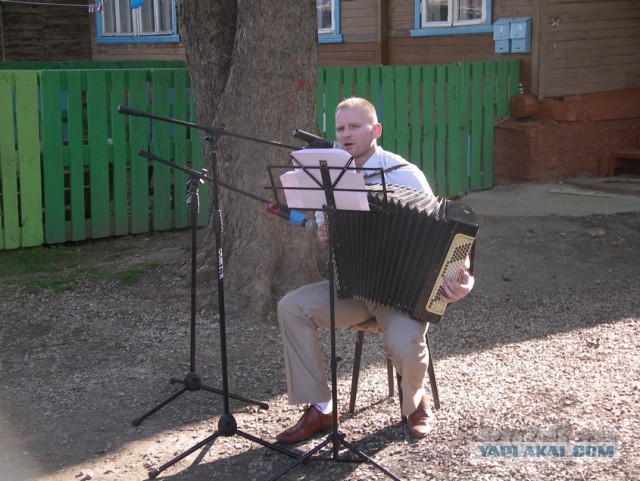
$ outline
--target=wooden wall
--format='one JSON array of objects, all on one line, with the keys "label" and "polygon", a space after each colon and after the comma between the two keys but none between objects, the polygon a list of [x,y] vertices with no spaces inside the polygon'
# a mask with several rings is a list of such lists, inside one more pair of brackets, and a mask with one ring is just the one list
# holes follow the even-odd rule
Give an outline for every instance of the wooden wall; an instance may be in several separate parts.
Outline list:
[{"label": "wooden wall", "polygon": [[[342,31],[344,42],[340,44],[319,44],[319,65],[325,66],[370,65],[442,65],[457,61],[483,61],[507,58],[506,56],[495,54],[492,34],[456,36],[411,37],[410,32],[414,27],[414,0],[342,0],[341,5]],[[494,0],[494,19],[509,16],[532,16],[533,2],[541,0]],[[527,85],[531,70],[531,55],[509,55],[509,58],[519,58],[522,62],[521,73]]]},{"label": "wooden wall", "polygon": [[387,0],[343,0],[340,5],[341,32],[343,36],[343,42],[334,44],[319,44],[318,48],[319,56],[319,66],[366,66],[387,64],[386,51],[386,31],[387,27],[386,20]]},{"label": "wooden wall", "polygon": [[542,3],[541,18],[544,22],[540,42],[540,91],[547,97],[551,97],[617,90],[640,87],[640,0],[548,0]]},{"label": "wooden wall", "polygon": [[[640,87],[640,0],[493,0],[493,19],[517,16],[532,17],[532,52],[524,55],[495,55],[492,34],[432,37],[411,37],[410,32],[414,27],[414,0],[341,0],[341,31],[344,42],[337,44],[319,44],[319,66],[418,65],[439,65],[459,61],[482,61],[495,59],[516,58],[521,61],[521,76],[526,91],[535,94],[540,98],[619,90]],[[102,61],[147,60],[184,60],[185,54],[182,43],[153,44],[96,44],[96,16],[84,8],[0,3],[0,20],[2,27],[2,52],[4,60],[91,60]],[[49,0],[49,2],[64,3],[68,0]]]},{"label": "wooden wall", "polygon": [[[321,66],[365,65],[387,64],[392,65],[437,65],[460,61],[481,61],[499,58],[518,58],[521,62],[521,76],[526,91],[535,94],[540,98],[619,90],[640,87],[640,0],[493,0],[493,21],[505,17],[526,16],[532,18],[532,41],[530,54],[495,54],[492,34],[412,38],[409,31],[414,28],[414,0],[342,0],[341,5],[343,44],[320,44],[319,49],[319,62]],[[377,24],[378,34],[373,30]]]},{"label": "wooden wall", "polygon": [[[1,51],[3,61],[40,61],[91,60],[91,37],[88,8],[45,5],[31,5],[8,3],[0,3],[0,20],[2,28]],[[70,3],[65,0],[47,0],[47,3]]]},{"label": "wooden wall", "polygon": [[376,42],[378,39],[378,6],[382,3],[378,0],[343,0],[340,5],[341,13],[341,28],[345,43],[359,43]]}]

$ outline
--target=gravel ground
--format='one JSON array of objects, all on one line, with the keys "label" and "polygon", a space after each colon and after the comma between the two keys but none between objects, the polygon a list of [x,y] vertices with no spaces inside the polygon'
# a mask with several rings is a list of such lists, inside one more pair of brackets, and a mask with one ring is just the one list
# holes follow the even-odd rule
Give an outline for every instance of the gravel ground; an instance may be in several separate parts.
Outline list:
[{"label": "gravel ground", "polygon": [[[630,213],[604,216],[544,216],[518,217],[480,216],[475,289],[471,296],[449,309],[443,321],[430,330],[441,404],[436,428],[426,440],[412,440],[402,426],[397,398],[387,398],[386,373],[379,335],[367,334],[356,411],[352,416],[347,410],[355,332],[340,330],[337,341],[339,402],[344,439],[401,480],[618,480],[639,479],[640,354],[640,214]],[[69,260],[54,271],[6,275],[0,268],[0,479],[10,481],[143,480],[151,470],[215,434],[225,410],[222,395],[203,389],[183,394],[136,427],[130,422],[179,389],[168,381],[189,371],[190,295],[188,273],[190,233],[185,231],[53,247],[53,253]],[[229,407],[241,434],[217,437],[160,474],[159,479],[192,480],[269,480],[291,461],[287,456],[253,441],[252,436],[272,443],[274,435],[297,420],[302,408],[287,404],[279,331],[274,318],[254,319],[233,316],[226,319],[230,392],[270,404],[266,411],[255,404],[232,400]],[[384,472],[368,464],[331,461],[333,443],[320,434],[308,442],[290,448],[303,454],[327,441],[315,460],[294,468],[279,479],[312,481],[388,479]],[[217,300],[210,285],[198,287],[196,369],[206,386],[221,389],[220,324],[209,308]],[[72,279],[64,289],[34,283],[67,273]],[[572,445],[604,447],[593,456],[572,457]],[[29,256],[29,251],[0,252],[0,265],[19,256]],[[137,282],[125,283],[120,275],[131,270],[140,273]],[[519,447],[519,457],[510,456],[509,446]],[[557,451],[559,445],[569,445],[564,457]],[[340,445],[340,460],[351,454]]]}]

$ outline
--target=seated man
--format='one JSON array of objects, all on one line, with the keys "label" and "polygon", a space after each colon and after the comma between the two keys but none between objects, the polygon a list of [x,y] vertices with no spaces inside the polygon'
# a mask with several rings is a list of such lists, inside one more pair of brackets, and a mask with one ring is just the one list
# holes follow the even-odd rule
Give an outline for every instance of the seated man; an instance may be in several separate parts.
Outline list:
[{"label": "seated man", "polygon": [[[278,316],[283,342],[289,402],[293,404],[306,403],[310,404],[301,418],[294,426],[277,435],[276,440],[283,443],[301,442],[319,431],[332,428],[333,406],[326,376],[317,329],[330,327],[329,282],[323,281],[302,287],[284,296],[278,304]],[[425,340],[428,323],[415,320],[400,312],[362,300],[335,298],[335,327],[347,327],[361,323],[374,317],[382,330],[384,350],[401,378],[400,387],[402,394],[402,413],[407,419],[408,430],[411,436],[421,439],[431,431],[434,422],[423,382],[428,366],[428,352]],[[382,132],[374,106],[363,98],[350,98],[338,104],[335,114],[337,141],[353,158],[356,168],[383,168],[386,183],[416,188],[428,194],[433,194],[424,175],[417,167],[397,155],[386,151],[376,144]],[[465,297],[473,287],[474,279],[466,266],[459,271],[458,279],[445,279],[443,301],[450,303]],[[328,242],[327,230],[320,213],[318,235],[321,242]],[[372,183],[381,183],[381,179],[373,177]]]}]

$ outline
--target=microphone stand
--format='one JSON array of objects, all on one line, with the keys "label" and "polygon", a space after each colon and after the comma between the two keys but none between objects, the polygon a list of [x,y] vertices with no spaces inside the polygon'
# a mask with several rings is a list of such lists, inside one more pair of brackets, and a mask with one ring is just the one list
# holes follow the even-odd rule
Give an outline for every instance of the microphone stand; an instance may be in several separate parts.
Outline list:
[{"label": "microphone stand", "polygon": [[[225,394],[222,390],[202,384],[201,378],[196,371],[196,262],[197,240],[197,216],[199,209],[199,202],[198,189],[205,180],[212,181],[205,174],[205,168],[201,173],[158,157],[150,153],[141,150],[137,154],[150,160],[159,162],[186,173],[189,177],[188,184],[191,230],[191,274],[190,335],[190,368],[182,380],[173,376],[170,380],[171,384],[182,383],[183,387],[142,415],[131,422],[132,426],[137,426],[150,416],[186,392],[203,390],[221,395]],[[264,409],[269,409],[269,404],[254,400],[235,394],[229,393],[229,397],[252,404],[255,404]]]},{"label": "microphone stand", "polygon": [[209,127],[178,120],[153,115],[126,107],[120,106],[117,111],[124,114],[150,118],[198,129],[208,134],[204,139],[209,141],[211,155],[212,177],[208,178],[200,174],[197,181],[206,180],[210,182],[212,186],[213,227],[215,235],[217,280],[220,335],[221,367],[222,374],[224,414],[219,418],[218,429],[209,436],[161,466],[150,470],[148,474],[150,479],[154,479],[162,472],[189,455],[205,446],[221,436],[229,437],[237,435],[297,460],[299,455],[274,444],[268,442],[238,429],[237,423],[234,417],[230,412],[230,401],[227,354],[224,291],[223,253],[221,236],[222,232],[222,215],[219,209],[219,189],[217,157],[219,136],[225,135],[291,149],[298,149],[298,147],[285,145],[278,142],[265,140],[228,132],[222,127]]}]

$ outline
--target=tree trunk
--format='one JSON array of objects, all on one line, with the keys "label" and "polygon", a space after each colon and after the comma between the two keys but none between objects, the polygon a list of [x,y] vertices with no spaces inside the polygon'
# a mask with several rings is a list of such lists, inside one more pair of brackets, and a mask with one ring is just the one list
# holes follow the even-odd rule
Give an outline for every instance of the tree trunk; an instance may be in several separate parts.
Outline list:
[{"label": "tree trunk", "polygon": [[[303,145],[291,137],[294,127],[316,132],[315,122],[317,73],[317,31],[314,0],[265,0],[181,0],[178,4],[178,18],[194,95],[199,125],[223,126],[227,132],[294,145]],[[218,196],[223,223],[222,245],[224,261],[225,310],[259,316],[272,309],[280,295],[294,287],[318,279],[326,252],[312,235],[266,212],[264,203],[221,187]],[[216,156],[218,180],[264,199],[273,200],[267,166],[290,166],[290,150],[237,138],[229,135],[221,135]],[[217,276],[213,208],[209,224],[200,240],[200,276]],[[210,175],[214,167],[208,141],[202,144]],[[214,199],[213,190],[209,185],[210,205]],[[276,178],[285,171],[279,169],[273,172]],[[284,203],[283,191],[279,191],[280,202]]]}]

